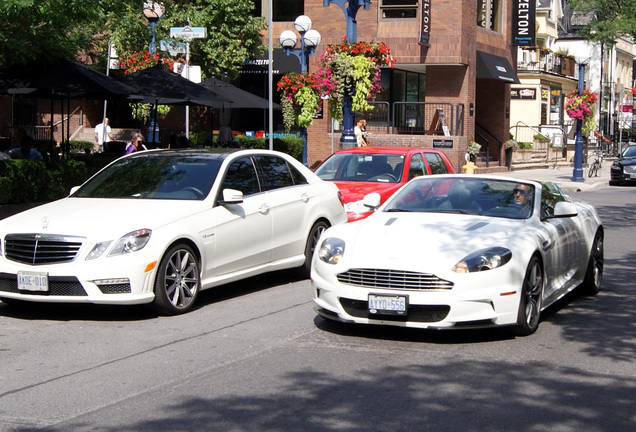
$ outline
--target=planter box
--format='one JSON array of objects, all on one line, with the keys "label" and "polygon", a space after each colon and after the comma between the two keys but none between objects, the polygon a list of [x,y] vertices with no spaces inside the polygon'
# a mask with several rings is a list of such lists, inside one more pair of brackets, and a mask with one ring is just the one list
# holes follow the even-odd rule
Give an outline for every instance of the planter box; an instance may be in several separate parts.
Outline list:
[{"label": "planter box", "polygon": [[531,161],[532,159],[532,149],[518,149],[513,152],[513,161],[517,162],[524,161]]}]

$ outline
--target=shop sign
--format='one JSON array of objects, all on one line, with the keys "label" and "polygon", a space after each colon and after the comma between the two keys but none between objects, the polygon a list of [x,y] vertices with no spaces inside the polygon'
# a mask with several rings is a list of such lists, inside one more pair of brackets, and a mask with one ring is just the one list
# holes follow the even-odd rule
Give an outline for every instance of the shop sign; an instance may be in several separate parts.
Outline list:
[{"label": "shop sign", "polygon": [[518,99],[535,100],[536,98],[536,88],[512,88],[511,91],[511,99]]},{"label": "shop sign", "polygon": [[535,46],[536,30],[536,0],[513,0],[513,45],[518,46]]},{"label": "shop sign", "polygon": [[453,140],[451,139],[433,139],[433,148],[443,148],[448,149],[453,148]]},{"label": "shop sign", "polygon": [[421,25],[420,38],[419,45],[429,46],[430,33],[431,17],[431,0],[421,0]]}]

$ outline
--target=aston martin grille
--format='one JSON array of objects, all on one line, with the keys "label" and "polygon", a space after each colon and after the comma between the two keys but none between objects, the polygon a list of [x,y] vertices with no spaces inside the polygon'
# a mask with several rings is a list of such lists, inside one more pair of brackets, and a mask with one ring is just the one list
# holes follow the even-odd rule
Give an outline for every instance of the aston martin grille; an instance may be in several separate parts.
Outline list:
[{"label": "aston martin grille", "polygon": [[340,274],[336,277],[341,283],[351,285],[376,288],[408,290],[451,290],[454,284],[449,281],[441,279],[433,274],[385,269],[351,269],[348,271]]},{"label": "aston martin grille", "polygon": [[5,237],[5,242],[4,249],[6,258],[10,260],[32,265],[39,265],[61,263],[73,261],[82,245],[84,238],[80,237],[67,236],[47,234],[10,234]]}]

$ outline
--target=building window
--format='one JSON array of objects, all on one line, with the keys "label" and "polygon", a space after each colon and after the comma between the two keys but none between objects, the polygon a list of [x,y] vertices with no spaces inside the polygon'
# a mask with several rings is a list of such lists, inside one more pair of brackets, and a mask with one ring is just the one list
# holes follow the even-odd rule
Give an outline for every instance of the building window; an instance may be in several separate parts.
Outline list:
[{"label": "building window", "polygon": [[262,5],[262,0],[252,0],[253,5],[254,3],[254,8],[252,14],[252,16],[257,17],[261,17],[263,16]]},{"label": "building window", "polygon": [[502,0],[477,0],[477,25],[484,28],[501,33],[502,33],[503,23],[503,4]]},{"label": "building window", "polygon": [[272,6],[273,12],[272,20],[275,22],[288,21],[293,22],[299,16],[304,14],[304,0],[269,0],[273,2]]},{"label": "building window", "polygon": [[418,0],[380,0],[380,12],[382,18],[417,18]]}]

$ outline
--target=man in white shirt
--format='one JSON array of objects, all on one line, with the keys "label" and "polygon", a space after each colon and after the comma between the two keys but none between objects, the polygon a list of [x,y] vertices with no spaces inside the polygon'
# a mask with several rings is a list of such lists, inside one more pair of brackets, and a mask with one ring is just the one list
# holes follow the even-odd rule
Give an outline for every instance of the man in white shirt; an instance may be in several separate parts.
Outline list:
[{"label": "man in white shirt", "polygon": [[97,151],[102,153],[104,143],[112,141],[113,139],[111,132],[111,128],[109,125],[109,119],[104,117],[104,121],[96,126],[94,130],[95,134],[95,139],[97,143]]}]

